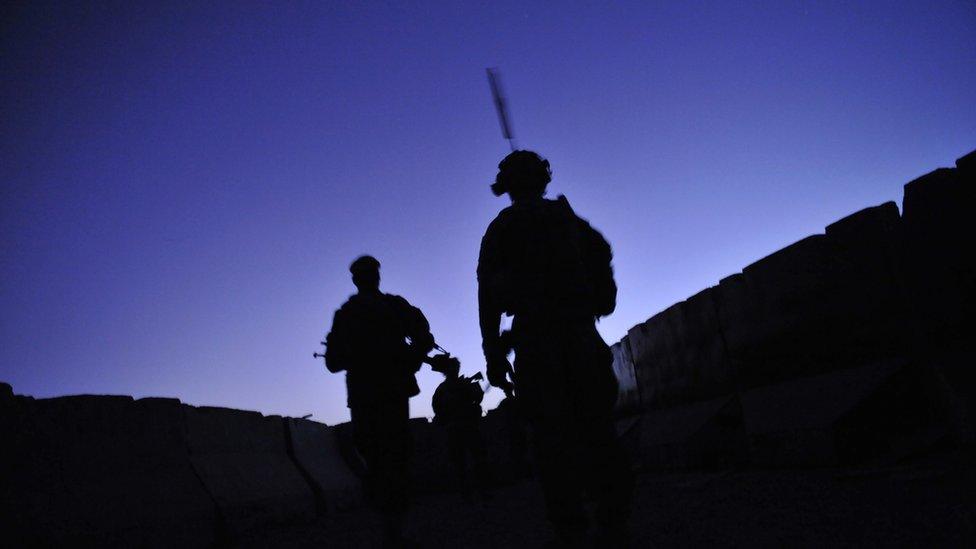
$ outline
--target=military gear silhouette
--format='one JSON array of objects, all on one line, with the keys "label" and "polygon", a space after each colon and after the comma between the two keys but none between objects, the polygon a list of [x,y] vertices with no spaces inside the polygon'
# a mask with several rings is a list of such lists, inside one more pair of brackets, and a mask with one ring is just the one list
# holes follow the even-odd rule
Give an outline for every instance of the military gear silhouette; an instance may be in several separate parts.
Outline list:
[{"label": "military gear silhouette", "polygon": [[346,371],[349,407],[380,402],[395,398],[415,396],[419,391],[415,376],[427,352],[432,348],[433,340],[429,332],[429,326],[422,312],[400,296],[377,292],[354,294],[335,314],[332,329],[326,339],[325,359],[328,369],[334,373]]},{"label": "military gear silhouette", "polygon": [[419,392],[415,376],[426,356],[435,345],[424,313],[399,296],[379,292],[379,261],[369,256],[362,256],[349,267],[359,293],[350,297],[335,314],[331,330],[326,338],[325,362],[330,373],[346,372],[347,396],[355,444],[366,465],[366,487],[372,503],[383,518],[386,543],[397,544],[402,542],[402,517],[408,505],[408,469],[411,446],[408,399]]},{"label": "military gear silhouette", "polygon": [[468,377],[446,374],[446,378],[436,389],[432,399],[432,407],[435,414],[434,422],[438,424],[448,424],[461,421],[478,420],[481,416],[481,404],[484,394],[478,382],[482,378],[480,373],[472,377]]},{"label": "military gear silhouette", "polygon": [[[602,235],[574,213],[564,196],[552,201],[542,197],[551,172],[548,163],[531,151],[515,151],[500,163],[495,189],[507,191],[513,204],[501,211],[488,227],[481,244],[478,268],[480,321],[489,382],[506,390],[513,381],[521,412],[529,422],[549,517],[560,540],[578,540],[588,530],[582,502],[583,489],[597,502],[596,525],[599,537],[605,541],[621,539],[628,518],[632,486],[629,465],[615,437],[612,414],[617,392],[610,350],[595,329],[595,320],[614,311],[616,294],[611,265],[612,250]],[[511,338],[515,353],[514,370],[508,361],[508,346],[499,332],[501,314],[514,315]]]},{"label": "military gear silhouette", "polygon": [[[438,355],[430,360],[433,369],[444,374],[445,380],[436,388],[432,401],[432,407],[435,413],[434,423],[444,428],[446,434],[448,454],[456,473],[458,490],[467,497],[472,489],[476,487],[484,496],[485,488],[483,473],[485,469],[485,445],[481,436],[479,423],[482,415],[481,403],[485,395],[479,383],[483,378],[480,373],[467,377],[459,375],[460,363],[457,359],[446,355]],[[468,464],[469,455],[474,463],[474,482],[475,486],[471,486]]]}]

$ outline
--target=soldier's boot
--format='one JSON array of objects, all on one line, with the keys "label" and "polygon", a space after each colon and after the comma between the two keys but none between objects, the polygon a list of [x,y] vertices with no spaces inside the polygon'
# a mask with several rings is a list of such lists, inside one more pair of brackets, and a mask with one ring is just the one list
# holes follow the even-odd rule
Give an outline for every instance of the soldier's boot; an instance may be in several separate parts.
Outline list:
[{"label": "soldier's boot", "polygon": [[595,536],[595,547],[629,547],[629,523],[633,494],[634,478],[626,459],[604,469],[602,477],[594,492],[596,506],[594,516]]}]

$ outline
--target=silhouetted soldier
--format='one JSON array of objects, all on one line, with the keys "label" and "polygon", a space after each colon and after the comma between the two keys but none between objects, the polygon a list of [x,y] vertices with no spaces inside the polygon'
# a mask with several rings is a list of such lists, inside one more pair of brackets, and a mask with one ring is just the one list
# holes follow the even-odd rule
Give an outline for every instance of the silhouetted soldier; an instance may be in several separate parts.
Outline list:
[{"label": "silhouetted soldier", "polygon": [[[446,378],[435,390],[432,400],[435,424],[442,426],[446,432],[448,453],[457,475],[459,492],[465,497],[469,497],[472,485],[485,497],[485,449],[479,425],[482,414],[481,403],[485,394],[479,383],[482,378],[480,372],[470,377],[460,376],[460,363],[457,358],[446,355],[436,355],[428,360],[433,370],[443,374]],[[472,457],[474,468],[473,482],[469,482],[468,465],[468,457]]]},{"label": "silhouetted soldier", "polygon": [[408,469],[411,447],[408,399],[420,392],[414,376],[434,344],[427,320],[419,309],[411,305],[402,297],[379,292],[379,262],[371,256],[361,256],[349,268],[358,291],[335,314],[331,331],[327,336],[325,358],[327,368],[334,373],[346,371],[347,394],[355,443],[366,464],[367,470],[366,486],[371,501],[384,521],[384,543],[395,547],[406,543],[402,535],[403,517],[408,505]]},{"label": "silhouetted soldier", "polygon": [[528,459],[528,450],[527,431],[524,418],[519,409],[519,403],[512,391],[507,391],[504,399],[500,401],[496,408],[488,412],[488,415],[500,417],[508,440],[508,471],[513,478],[521,479],[529,475],[531,470],[531,466]]},{"label": "silhouetted soldier", "polygon": [[[610,314],[615,308],[616,290],[611,265],[612,253],[609,244],[597,231],[574,213],[565,197],[549,200],[542,198],[552,175],[548,162],[531,151],[515,151],[502,160],[492,190],[497,197],[507,192],[513,202],[489,226],[482,240],[478,270],[480,321],[489,382],[507,391],[513,386],[522,412],[529,422],[549,519],[554,527],[559,544],[580,545],[588,527],[582,500],[584,488],[596,503],[596,538],[607,547],[626,543],[626,523],[629,516],[632,482],[629,466],[615,436],[612,419],[617,390],[611,352],[595,328],[595,319]],[[514,372],[507,358],[508,349],[499,333],[501,314],[513,315],[512,340],[515,356]]]}]

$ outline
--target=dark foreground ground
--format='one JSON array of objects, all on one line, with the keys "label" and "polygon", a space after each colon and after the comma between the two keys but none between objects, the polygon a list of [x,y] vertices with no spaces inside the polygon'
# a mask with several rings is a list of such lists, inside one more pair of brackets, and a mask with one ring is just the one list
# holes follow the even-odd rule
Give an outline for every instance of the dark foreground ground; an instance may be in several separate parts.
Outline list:
[{"label": "dark foreground ground", "polygon": [[[976,475],[972,452],[956,453],[920,458],[910,463],[859,469],[699,472],[643,475],[639,476],[632,527],[633,547],[744,546],[856,546],[976,547]],[[540,547],[548,541],[542,500],[536,484],[529,482],[497,489],[491,501],[467,503],[454,494],[419,497],[410,517],[410,534],[425,548],[446,547]],[[312,525],[282,526],[255,532],[240,542],[243,547],[378,547],[374,521],[365,510],[331,515]]]}]

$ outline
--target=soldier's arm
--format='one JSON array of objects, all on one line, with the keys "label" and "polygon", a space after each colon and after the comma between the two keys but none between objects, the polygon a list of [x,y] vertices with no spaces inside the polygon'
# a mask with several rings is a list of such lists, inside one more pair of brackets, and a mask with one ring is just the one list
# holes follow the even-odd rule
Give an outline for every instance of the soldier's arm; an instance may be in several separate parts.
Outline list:
[{"label": "soldier's arm", "polygon": [[348,329],[342,309],[336,311],[332,324],[332,328],[326,337],[326,349],[324,358],[327,369],[334,374],[348,369],[349,361],[348,336]]},{"label": "soldier's arm", "polygon": [[485,357],[490,361],[500,352],[502,346],[499,338],[502,312],[497,299],[492,294],[492,285],[488,280],[499,267],[495,256],[497,243],[490,225],[481,243],[477,272],[479,311],[479,321],[482,338],[482,346]]},{"label": "soldier's arm", "polygon": [[496,234],[496,225],[494,222],[488,229],[482,241],[477,272],[478,277],[479,321],[482,337],[482,346],[486,361],[486,372],[489,383],[506,391],[510,390],[512,385],[508,378],[512,373],[512,368],[507,358],[508,350],[502,343],[500,335],[500,326],[501,316],[504,311],[501,301],[495,293],[499,281],[498,277],[503,275],[498,255],[501,251]]}]

